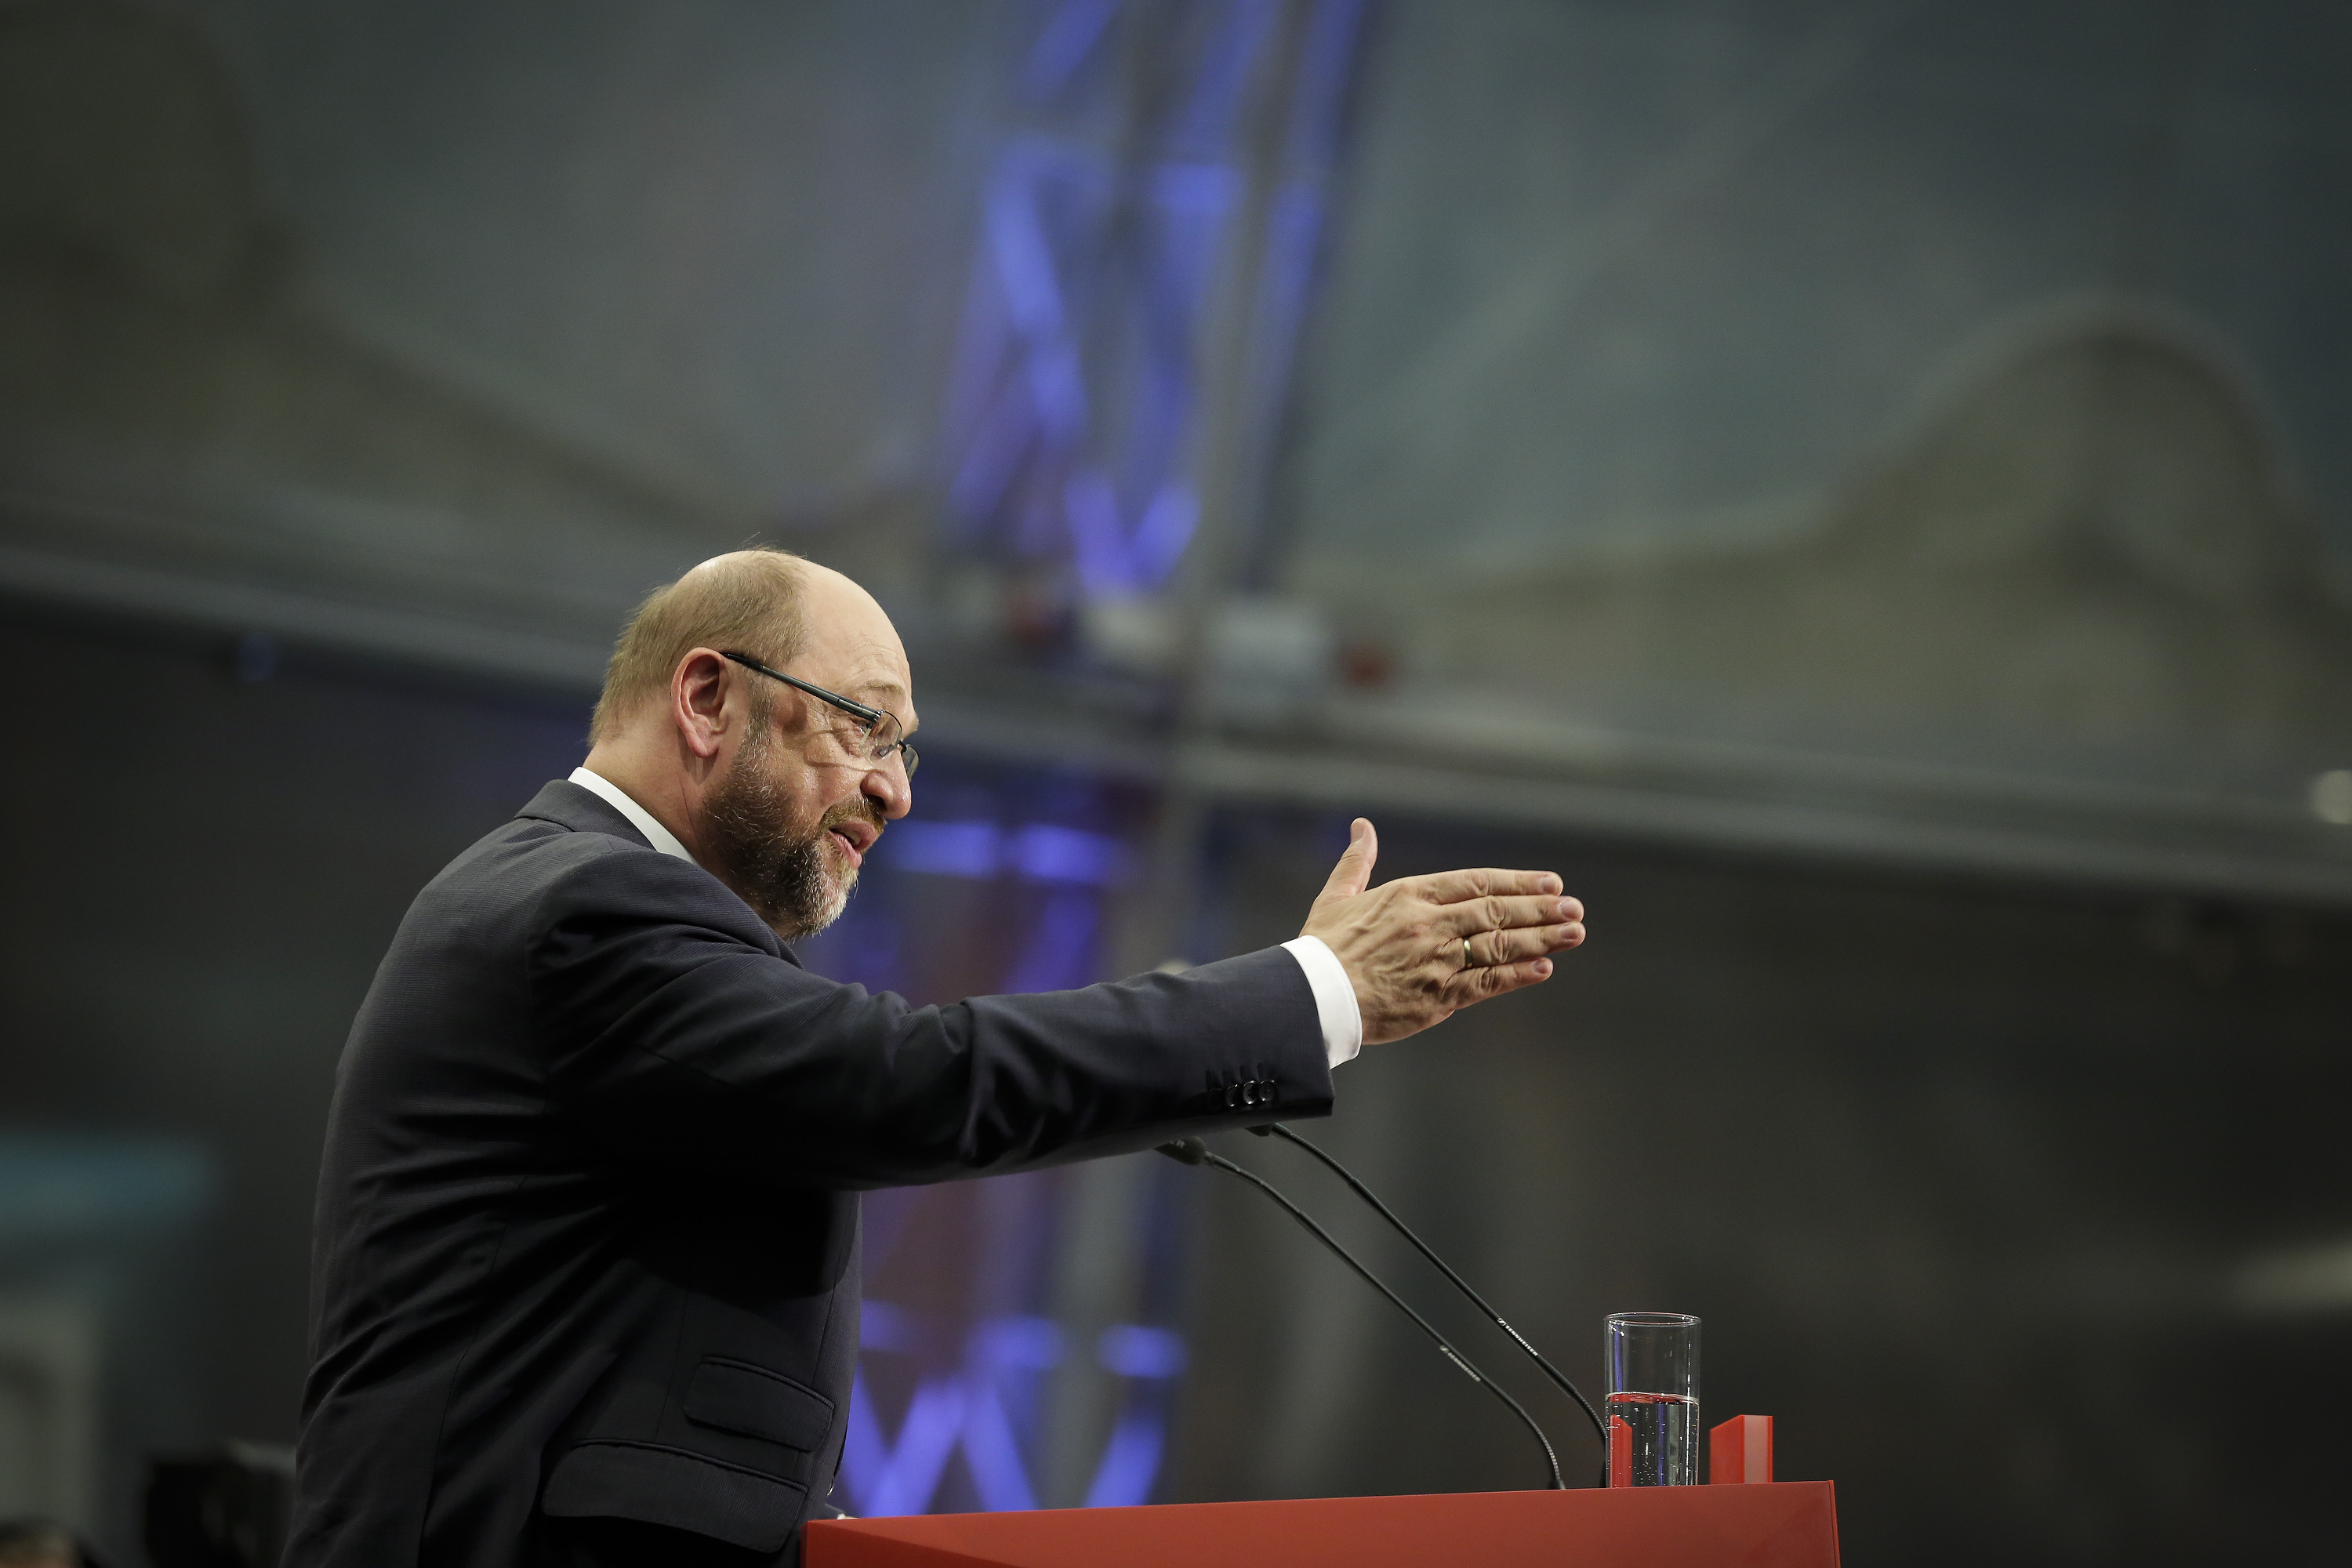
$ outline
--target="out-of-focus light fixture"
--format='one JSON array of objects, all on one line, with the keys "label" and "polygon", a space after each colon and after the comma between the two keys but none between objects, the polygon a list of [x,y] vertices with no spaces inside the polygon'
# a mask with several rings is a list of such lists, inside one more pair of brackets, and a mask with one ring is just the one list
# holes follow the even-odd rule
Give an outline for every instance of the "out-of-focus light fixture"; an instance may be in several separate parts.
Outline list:
[{"label": "out-of-focus light fixture", "polygon": [[2237,1272],[2234,1293],[2237,1307],[2247,1313],[2260,1315],[2339,1313],[2352,1307],[2352,1240],[2337,1240],[2260,1253],[2245,1260]]},{"label": "out-of-focus light fixture", "polygon": [[2352,826],[2352,770],[2338,769],[2321,773],[2313,780],[2309,793],[2309,804],[2314,814],[2323,821],[2338,826]]}]

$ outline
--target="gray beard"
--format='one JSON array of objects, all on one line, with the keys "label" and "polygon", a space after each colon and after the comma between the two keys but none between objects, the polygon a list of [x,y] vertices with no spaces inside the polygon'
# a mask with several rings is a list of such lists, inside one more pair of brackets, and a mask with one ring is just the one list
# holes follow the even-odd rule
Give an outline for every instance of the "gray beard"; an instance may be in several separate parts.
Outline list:
[{"label": "gray beard", "polygon": [[704,811],[705,838],[713,868],[782,939],[793,942],[818,933],[841,915],[857,879],[856,870],[842,866],[836,881],[831,864],[836,854],[827,837],[831,826],[848,820],[875,821],[876,810],[863,796],[831,810],[812,828],[795,827],[784,792],[762,766],[770,742],[765,724],[754,726],[755,739],[740,749],[721,784],[707,797]]}]

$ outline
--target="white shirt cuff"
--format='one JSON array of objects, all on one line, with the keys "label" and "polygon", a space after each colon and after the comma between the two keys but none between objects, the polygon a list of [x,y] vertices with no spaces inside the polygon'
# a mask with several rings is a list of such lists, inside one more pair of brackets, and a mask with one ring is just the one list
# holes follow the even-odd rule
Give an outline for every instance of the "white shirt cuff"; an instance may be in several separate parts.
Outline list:
[{"label": "white shirt cuff", "polygon": [[1320,938],[1303,936],[1280,944],[1299,962],[1315,997],[1328,1065],[1334,1068],[1359,1055],[1363,1042],[1362,1018],[1353,988],[1342,963]]}]

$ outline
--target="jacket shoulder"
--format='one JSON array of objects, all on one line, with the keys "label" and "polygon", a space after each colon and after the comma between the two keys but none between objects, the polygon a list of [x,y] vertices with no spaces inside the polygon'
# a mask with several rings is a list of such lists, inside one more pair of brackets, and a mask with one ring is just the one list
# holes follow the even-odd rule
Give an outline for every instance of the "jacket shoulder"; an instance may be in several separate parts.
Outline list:
[{"label": "jacket shoulder", "polygon": [[585,846],[547,841],[530,878],[535,910],[534,929],[547,931],[566,925],[675,925],[702,929],[775,955],[783,952],[781,941],[730,888],[698,865],[645,847],[591,832],[559,836],[591,842]]}]

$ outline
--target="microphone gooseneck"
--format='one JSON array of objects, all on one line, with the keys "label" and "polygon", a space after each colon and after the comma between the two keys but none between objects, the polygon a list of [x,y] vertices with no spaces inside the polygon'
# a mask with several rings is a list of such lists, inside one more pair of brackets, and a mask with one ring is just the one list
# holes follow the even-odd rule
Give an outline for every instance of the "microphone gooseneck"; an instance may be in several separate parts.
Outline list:
[{"label": "microphone gooseneck", "polygon": [[1308,1215],[1271,1184],[1243,1167],[1213,1152],[1199,1138],[1186,1138],[1158,1146],[1157,1152],[1186,1164],[1212,1166],[1238,1177],[1255,1185],[1415,1323],[1468,1378],[1503,1402],[1528,1428],[1543,1448],[1551,1488],[1566,1489],[1556,1454],[1547,1436],[1528,1411],[1506,1390],[1481,1373],[1437,1329],[1382,1281]]},{"label": "microphone gooseneck", "polygon": [[1577,1387],[1400,1218],[1377,1195],[1332,1155],[1280,1122],[1248,1129],[1260,1136],[1278,1136],[1299,1147],[1328,1167],[1439,1270],[1474,1306],[1511,1338],[1556,1385],[1572,1398],[1587,1415],[1605,1449],[1607,1430],[1597,1412]]}]

